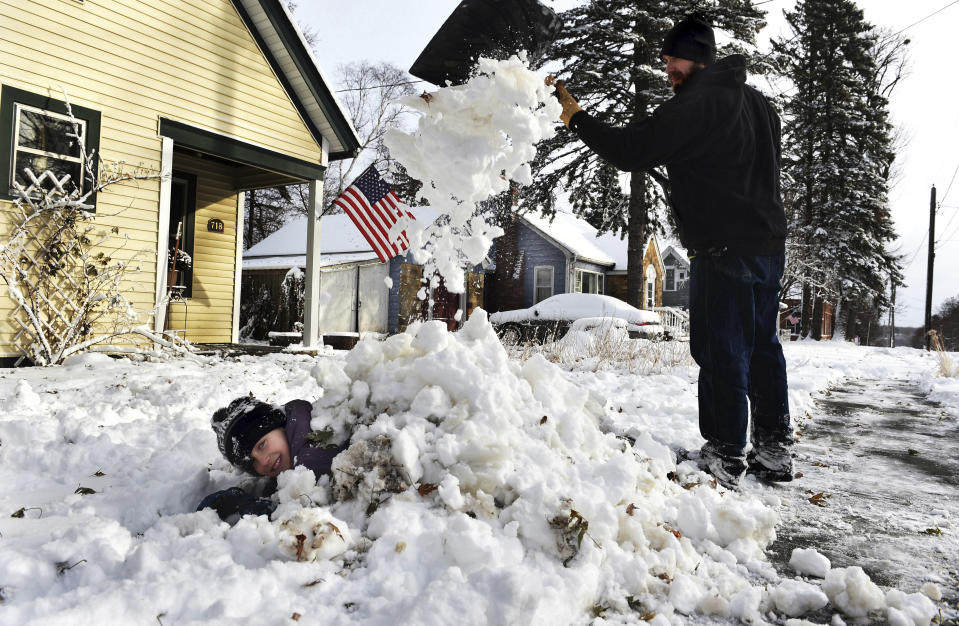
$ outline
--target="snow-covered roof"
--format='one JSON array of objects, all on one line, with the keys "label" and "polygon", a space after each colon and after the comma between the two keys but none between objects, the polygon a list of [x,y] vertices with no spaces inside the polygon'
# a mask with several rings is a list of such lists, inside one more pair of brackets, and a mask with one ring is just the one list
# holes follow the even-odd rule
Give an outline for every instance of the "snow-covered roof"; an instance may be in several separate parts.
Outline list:
[{"label": "snow-covered roof", "polygon": [[[288,269],[293,267],[306,268],[306,254],[301,255],[281,255],[243,259],[243,270],[265,270]],[[380,262],[377,256],[373,251],[368,252],[320,254],[320,267],[324,268],[347,264],[370,262]]]},{"label": "snow-covered roof", "polygon": [[679,264],[686,268],[689,268],[689,263],[687,253],[677,246],[669,245],[662,253],[662,257],[665,264],[666,259],[671,255],[675,257]]},{"label": "snow-covered roof", "polygon": [[[307,216],[298,216],[291,219],[278,230],[244,252],[244,260],[262,257],[306,255]],[[347,215],[343,214],[324,215],[320,222],[320,240],[321,254],[343,253],[372,252],[372,248]]]},{"label": "snow-covered roof", "polygon": [[522,216],[527,223],[581,259],[603,265],[612,265],[610,271],[625,271],[627,267],[627,240],[609,232],[597,236],[597,230],[585,220],[561,209],[556,212],[553,221],[539,213],[529,213]]},{"label": "snow-covered roof", "polygon": [[[278,230],[244,252],[243,269],[281,269],[293,267],[306,267],[306,252],[307,216],[298,216],[291,219]],[[346,214],[324,215],[320,222],[321,267],[378,259],[371,246]],[[430,207],[414,207],[408,209],[417,219],[434,221],[439,213]]]},{"label": "snow-covered roof", "polygon": [[[526,213],[522,217],[528,224],[581,259],[603,265],[615,265],[617,261],[616,255],[609,252],[616,247],[610,242],[601,241],[604,236],[597,238],[596,229],[584,220],[570,213],[559,210],[555,213],[552,219],[537,212]],[[623,267],[625,267],[625,241],[623,241]]]},{"label": "snow-covered roof", "polygon": [[355,157],[359,150],[360,143],[350,118],[333,92],[301,31],[282,0],[231,0],[272,67],[318,143],[325,139],[329,142],[330,159],[334,160]]}]

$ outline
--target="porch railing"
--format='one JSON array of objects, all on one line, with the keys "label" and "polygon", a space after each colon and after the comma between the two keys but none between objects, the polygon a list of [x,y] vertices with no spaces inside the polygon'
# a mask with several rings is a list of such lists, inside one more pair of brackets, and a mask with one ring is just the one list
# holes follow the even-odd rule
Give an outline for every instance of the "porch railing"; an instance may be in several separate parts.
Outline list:
[{"label": "porch railing", "polygon": [[688,338],[689,334],[689,316],[687,311],[674,307],[652,307],[652,310],[660,314],[664,327],[673,338]]}]

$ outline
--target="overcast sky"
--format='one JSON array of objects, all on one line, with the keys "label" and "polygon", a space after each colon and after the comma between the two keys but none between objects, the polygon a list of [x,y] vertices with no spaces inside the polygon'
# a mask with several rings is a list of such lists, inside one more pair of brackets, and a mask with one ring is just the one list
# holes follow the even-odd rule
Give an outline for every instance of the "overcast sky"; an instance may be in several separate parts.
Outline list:
[{"label": "overcast sky", "polygon": [[[959,53],[959,0],[860,0],[866,19],[875,25],[898,31],[904,29],[910,40],[910,73],[892,95],[893,122],[902,129],[907,142],[898,156],[900,174],[890,198],[899,239],[895,245],[905,257],[906,287],[898,290],[897,325],[922,326],[925,296],[930,187],[936,184],[939,204],[936,227],[937,252],[933,298],[933,312],[948,297],[959,296],[959,179],[946,191],[959,166],[959,86],[956,64]],[[317,33],[317,56],[324,71],[335,84],[339,65],[359,60],[386,61],[407,70],[460,0],[418,0],[414,3],[395,0],[300,0],[296,18]],[[770,25],[760,35],[764,40],[787,33],[782,11],[793,8],[795,0],[771,0],[761,3]],[[544,0],[545,4],[561,11],[579,3],[575,0]],[[914,25],[940,9],[944,10]]]}]

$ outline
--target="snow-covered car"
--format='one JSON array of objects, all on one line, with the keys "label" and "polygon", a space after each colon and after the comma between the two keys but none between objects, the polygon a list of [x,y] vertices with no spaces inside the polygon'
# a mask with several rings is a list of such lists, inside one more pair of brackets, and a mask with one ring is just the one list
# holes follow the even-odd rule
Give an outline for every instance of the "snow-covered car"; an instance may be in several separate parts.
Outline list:
[{"label": "snow-covered car", "polygon": [[565,335],[574,321],[586,318],[616,318],[626,321],[626,329],[630,338],[660,339],[664,337],[664,329],[660,316],[656,312],[638,309],[612,296],[597,294],[572,293],[554,295],[529,308],[498,312],[490,315],[490,320],[503,342],[509,344],[524,341],[550,341],[558,339]]}]

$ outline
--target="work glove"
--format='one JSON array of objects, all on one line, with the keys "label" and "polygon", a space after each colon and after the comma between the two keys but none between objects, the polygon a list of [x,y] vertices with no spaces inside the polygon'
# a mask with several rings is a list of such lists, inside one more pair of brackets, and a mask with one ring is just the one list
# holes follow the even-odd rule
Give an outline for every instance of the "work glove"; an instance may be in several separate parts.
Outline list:
[{"label": "work glove", "polygon": [[564,81],[558,81],[551,75],[546,78],[546,85],[555,86],[555,94],[562,107],[560,118],[568,128],[572,117],[582,109],[577,102],[566,89]]},{"label": "work glove", "polygon": [[207,508],[213,508],[221,519],[229,523],[234,516],[238,518],[244,515],[269,515],[275,510],[276,506],[271,500],[264,498],[256,498],[237,487],[219,491],[205,497],[197,507],[197,511]]}]

